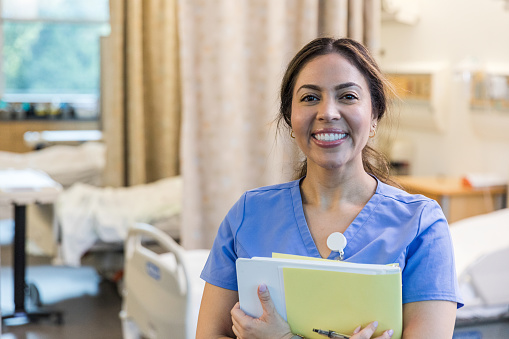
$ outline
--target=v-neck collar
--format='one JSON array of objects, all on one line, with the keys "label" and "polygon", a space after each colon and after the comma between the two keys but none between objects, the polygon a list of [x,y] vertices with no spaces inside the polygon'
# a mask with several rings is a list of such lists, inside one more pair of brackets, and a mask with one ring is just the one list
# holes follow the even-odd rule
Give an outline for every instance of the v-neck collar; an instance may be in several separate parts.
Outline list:
[{"label": "v-neck collar", "polygon": [[[377,186],[374,194],[362,209],[343,234],[347,240],[347,245],[344,251],[344,255],[345,261],[357,251],[351,244],[356,235],[365,224],[373,212],[380,201],[381,197],[381,186],[379,180],[373,176],[377,182]],[[295,181],[295,185],[291,188],[291,192],[295,217],[298,227],[309,256],[318,258],[322,258],[314,241],[311,235],[305,216],[302,203],[302,198],[300,190],[300,184],[303,178]],[[327,259],[335,259],[337,256],[337,252],[332,252]]]}]

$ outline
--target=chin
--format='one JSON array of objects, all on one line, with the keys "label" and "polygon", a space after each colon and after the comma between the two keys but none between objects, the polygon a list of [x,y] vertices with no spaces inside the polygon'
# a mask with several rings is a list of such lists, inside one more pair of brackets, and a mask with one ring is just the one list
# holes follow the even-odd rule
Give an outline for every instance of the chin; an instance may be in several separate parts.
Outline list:
[{"label": "chin", "polygon": [[344,166],[344,163],[327,163],[323,164],[318,164],[318,166],[324,169],[329,170],[338,170]]},{"label": "chin", "polygon": [[[334,171],[335,170],[340,170],[340,169],[348,166],[352,166],[355,162],[350,160],[351,161],[335,158],[337,159],[322,159],[322,161],[320,161],[312,162],[317,165],[316,166],[326,170]],[[308,158],[308,165],[310,161]]]}]

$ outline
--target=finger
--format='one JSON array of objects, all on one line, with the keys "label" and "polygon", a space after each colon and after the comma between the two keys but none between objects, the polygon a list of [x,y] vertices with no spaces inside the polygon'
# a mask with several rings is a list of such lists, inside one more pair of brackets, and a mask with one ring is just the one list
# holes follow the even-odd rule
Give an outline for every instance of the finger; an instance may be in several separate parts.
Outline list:
[{"label": "finger", "polygon": [[361,328],[361,326],[358,326],[353,332],[353,334],[356,334],[360,332]]},{"label": "finger", "polygon": [[230,313],[232,314],[234,311],[239,310],[240,310],[240,304],[238,301],[231,310]]},{"label": "finger", "polygon": [[242,326],[240,327],[245,327],[247,323],[253,320],[254,320],[254,318],[246,314],[241,310],[239,309],[235,309],[237,310],[232,310],[231,315],[232,321],[237,323]]},{"label": "finger", "polygon": [[243,311],[240,309],[240,305],[238,301],[231,310],[230,313],[232,317],[232,320],[234,317],[238,317],[237,318],[242,316],[243,315],[238,313]]},{"label": "finger", "polygon": [[233,308],[232,306],[231,312],[232,312],[237,309],[240,309],[240,304],[238,301],[234,306]]},{"label": "finger", "polygon": [[358,339],[366,339],[371,338],[371,337],[376,330],[377,326],[378,328],[378,323],[376,320],[368,325],[363,329],[353,336],[353,338]]},{"label": "finger", "polygon": [[258,296],[265,314],[273,314],[275,310],[275,307],[272,300],[270,296],[269,290],[265,284],[261,284],[258,288]]},{"label": "finger", "polygon": [[394,333],[394,332],[391,328],[390,330],[384,331],[381,336],[380,336],[374,339],[387,339],[391,338]]},{"label": "finger", "polygon": [[238,329],[242,328],[241,327],[239,320],[234,317],[232,317],[232,322],[233,326],[237,328]]},{"label": "finger", "polygon": [[255,319],[254,318],[248,315],[241,309],[240,308],[238,301],[234,306],[230,312],[232,320],[232,322],[237,323],[237,328],[243,328],[247,322],[253,319]]},{"label": "finger", "polygon": [[235,325],[234,326],[233,324],[232,329],[236,337],[237,338],[241,338],[240,335],[240,334]]},{"label": "finger", "polygon": [[232,328],[236,337],[238,338],[242,338],[243,337],[242,333],[244,333],[244,329],[245,330],[242,324],[242,321],[236,320],[236,319],[232,317],[232,321],[233,325]]}]

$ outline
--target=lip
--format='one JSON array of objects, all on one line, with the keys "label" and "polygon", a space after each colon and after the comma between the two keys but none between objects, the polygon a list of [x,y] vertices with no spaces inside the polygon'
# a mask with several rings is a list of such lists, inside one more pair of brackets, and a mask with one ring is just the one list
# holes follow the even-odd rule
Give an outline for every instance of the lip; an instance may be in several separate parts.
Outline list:
[{"label": "lip", "polygon": [[[320,147],[325,148],[330,148],[335,147],[343,143],[348,137],[348,133],[345,131],[340,129],[330,128],[323,128],[325,129],[320,129],[316,130],[311,133],[311,138],[314,143]],[[327,133],[346,134],[346,137],[333,141],[329,141],[319,140],[314,137],[315,134],[321,134],[323,133]]]}]

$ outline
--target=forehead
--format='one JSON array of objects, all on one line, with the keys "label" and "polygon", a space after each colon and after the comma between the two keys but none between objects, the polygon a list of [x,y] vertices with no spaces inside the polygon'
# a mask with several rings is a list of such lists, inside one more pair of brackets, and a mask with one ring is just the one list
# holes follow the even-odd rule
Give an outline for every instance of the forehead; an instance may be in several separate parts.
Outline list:
[{"label": "forehead", "polygon": [[323,55],[314,58],[306,64],[304,66],[297,76],[295,90],[304,84],[310,84],[322,86],[334,86],[340,84],[340,83],[353,82],[361,86],[361,89],[368,90],[367,81],[361,72],[347,59],[341,55],[336,53],[329,54]]}]

